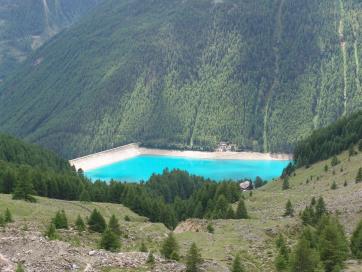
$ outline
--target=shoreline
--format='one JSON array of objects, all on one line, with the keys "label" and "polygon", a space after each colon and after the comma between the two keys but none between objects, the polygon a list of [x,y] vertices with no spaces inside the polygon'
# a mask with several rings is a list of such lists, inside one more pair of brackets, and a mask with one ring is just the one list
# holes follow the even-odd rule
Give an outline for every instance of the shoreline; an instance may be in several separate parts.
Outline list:
[{"label": "shoreline", "polygon": [[166,156],[196,159],[225,160],[277,160],[279,161],[292,160],[292,155],[288,154],[276,153],[241,152],[215,152],[193,151],[184,151],[172,150],[154,149],[139,147],[139,145],[133,143],[97,153],[96,153],[70,160],[69,163],[77,169],[81,169],[85,171],[91,170],[114,163],[130,159],[141,155],[158,156]]}]

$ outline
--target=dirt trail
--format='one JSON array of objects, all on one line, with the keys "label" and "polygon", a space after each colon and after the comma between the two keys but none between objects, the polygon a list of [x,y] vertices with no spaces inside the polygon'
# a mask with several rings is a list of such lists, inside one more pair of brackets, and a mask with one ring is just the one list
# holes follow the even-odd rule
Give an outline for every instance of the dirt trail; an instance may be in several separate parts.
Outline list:
[{"label": "dirt trail", "polygon": [[276,87],[279,83],[280,65],[280,57],[279,46],[281,39],[283,28],[282,13],[285,0],[280,0],[279,3],[278,10],[276,16],[276,23],[274,35],[274,42],[273,49],[275,62],[274,63],[274,77],[273,82],[270,88],[268,93],[266,107],[265,106],[264,123],[263,137],[264,145],[264,152],[268,152],[269,148],[268,143],[268,123],[270,106],[270,102],[273,96],[274,91]]}]

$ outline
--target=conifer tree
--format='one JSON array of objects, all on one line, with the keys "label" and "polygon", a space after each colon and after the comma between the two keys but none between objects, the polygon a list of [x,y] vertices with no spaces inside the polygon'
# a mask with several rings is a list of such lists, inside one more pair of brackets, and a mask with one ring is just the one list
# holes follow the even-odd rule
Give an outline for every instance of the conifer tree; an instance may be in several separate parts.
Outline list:
[{"label": "conifer tree", "polygon": [[286,190],[290,189],[289,179],[287,178],[286,177],[283,181],[282,190]]},{"label": "conifer tree", "polygon": [[88,193],[87,189],[84,188],[81,193],[79,197],[79,201],[84,202],[90,202],[91,200],[91,198],[89,192]]},{"label": "conifer tree", "polygon": [[362,182],[362,167],[360,168],[359,168],[356,178],[356,183],[358,183]]},{"label": "conifer tree", "polygon": [[192,243],[192,244],[187,254],[186,259],[186,272],[198,272],[199,270],[199,266],[202,262],[201,255],[195,243]]},{"label": "conifer tree", "polygon": [[167,259],[173,259],[177,261],[179,258],[179,247],[177,242],[172,232],[171,232],[165,240],[162,245],[162,247],[160,251],[163,256]]},{"label": "conifer tree", "polygon": [[357,226],[357,227],[353,233],[351,239],[351,251],[354,257],[358,259],[362,259],[362,219]]},{"label": "conifer tree", "polygon": [[242,199],[240,199],[236,210],[235,217],[237,219],[247,219],[248,217],[248,215],[244,200]]},{"label": "conifer tree", "polygon": [[214,228],[212,224],[210,222],[207,226],[207,231],[210,233],[214,233]]},{"label": "conifer tree", "polygon": [[331,189],[334,190],[336,190],[338,188],[336,183],[334,180],[331,186]]},{"label": "conifer tree", "polygon": [[114,233],[113,233],[111,229],[108,228],[103,232],[100,244],[100,247],[109,251],[115,252],[119,250],[121,246],[120,240],[118,235]]},{"label": "conifer tree", "polygon": [[292,204],[290,200],[288,200],[286,204],[284,216],[289,216],[293,217],[294,215],[294,210]]},{"label": "conifer tree", "polygon": [[119,222],[117,218],[116,218],[114,214],[110,217],[110,219],[108,225],[108,226],[112,232],[119,236],[121,235],[121,232]]},{"label": "conifer tree", "polygon": [[278,249],[278,254],[275,259],[274,263],[277,270],[278,271],[284,271],[288,268],[289,256],[289,251],[287,247],[284,239],[282,235],[280,234],[276,242],[276,245]]},{"label": "conifer tree", "polygon": [[229,205],[229,208],[227,210],[227,214],[225,218],[226,219],[235,219],[235,213],[232,207]]},{"label": "conifer tree", "polygon": [[215,205],[214,209],[212,213],[212,217],[216,219],[226,219],[226,218],[228,214],[229,205],[227,201],[227,200],[223,194],[221,194],[218,198]]},{"label": "conifer tree", "polygon": [[361,153],[362,151],[362,138],[361,140],[359,140],[358,145],[358,149]]},{"label": "conifer tree", "polygon": [[241,263],[240,255],[238,253],[234,259],[231,270],[231,272],[244,272],[244,269]]},{"label": "conifer tree", "polygon": [[325,203],[323,198],[321,197],[319,197],[319,198],[316,205],[315,210],[315,217],[314,222],[317,223],[318,223],[320,219],[321,219],[323,215],[327,214],[328,211],[327,211]]},{"label": "conifer tree", "polygon": [[68,229],[68,221],[64,210],[60,211],[58,211],[55,216],[52,220],[52,222],[56,228],[57,229]]},{"label": "conifer tree", "polygon": [[148,250],[146,244],[143,242],[142,241],[140,248],[140,252],[148,252]]},{"label": "conifer tree", "polygon": [[79,214],[78,216],[75,223],[75,228],[80,232],[85,231],[86,227],[84,222],[81,216]]},{"label": "conifer tree", "polygon": [[337,267],[343,267],[343,262],[347,259],[348,253],[348,244],[342,227],[336,218],[325,217],[328,219],[321,222],[320,229],[320,240],[319,245],[320,257],[324,265],[326,272],[331,272]]},{"label": "conifer tree", "polygon": [[16,185],[13,195],[13,199],[16,200],[23,200],[34,203],[36,200],[32,195],[34,192],[32,183],[28,180],[20,178],[17,182]]},{"label": "conifer tree", "polygon": [[106,227],[106,221],[97,209],[94,209],[90,216],[88,220],[88,226],[91,231],[102,233],[105,231]]},{"label": "conifer tree", "polygon": [[340,162],[337,157],[338,156],[333,156],[331,160],[331,165],[332,167],[338,165]]},{"label": "conifer tree", "polygon": [[320,268],[320,260],[318,252],[310,246],[310,243],[303,237],[301,237],[298,242],[294,251],[290,259],[289,266],[289,270],[293,272],[295,271],[302,272],[316,272],[317,270],[319,266]]},{"label": "conifer tree", "polygon": [[45,236],[47,236],[49,240],[54,240],[58,239],[58,233],[57,233],[55,225],[52,223],[50,223],[45,233]]},{"label": "conifer tree", "polygon": [[7,208],[4,215],[4,219],[5,223],[12,223],[13,221],[12,215],[9,209]]},{"label": "conifer tree", "polygon": [[155,258],[152,251],[150,251],[148,255],[148,257],[146,261],[146,263],[152,266],[155,264]]}]

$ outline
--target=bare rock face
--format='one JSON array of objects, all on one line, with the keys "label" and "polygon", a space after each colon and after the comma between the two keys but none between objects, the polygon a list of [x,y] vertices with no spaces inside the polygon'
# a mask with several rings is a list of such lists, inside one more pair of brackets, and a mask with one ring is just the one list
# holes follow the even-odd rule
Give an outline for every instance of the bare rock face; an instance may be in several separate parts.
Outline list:
[{"label": "bare rock face", "polygon": [[[42,233],[34,230],[26,231],[22,231],[13,224],[8,226],[3,232],[0,232],[0,272],[14,271],[17,263],[22,263],[27,272],[42,272],[85,271],[92,272],[101,271],[104,267],[121,268],[137,268],[145,265],[149,253],[133,252],[129,252],[113,253],[102,250],[98,250],[87,248],[74,247],[68,243],[61,241],[50,241],[43,237]],[[172,271],[179,272],[184,271],[184,265],[176,262],[169,262],[155,255],[155,262],[154,271]]]}]

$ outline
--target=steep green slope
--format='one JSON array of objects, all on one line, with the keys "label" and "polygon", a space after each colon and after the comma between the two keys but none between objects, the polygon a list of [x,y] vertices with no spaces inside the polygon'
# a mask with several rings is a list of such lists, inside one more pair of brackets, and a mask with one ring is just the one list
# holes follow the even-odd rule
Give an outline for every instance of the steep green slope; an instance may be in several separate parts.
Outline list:
[{"label": "steep green slope", "polygon": [[68,162],[49,151],[34,145],[28,144],[7,135],[0,134],[0,160],[8,163],[17,164],[27,165],[42,168],[48,168],[57,171],[72,170]]},{"label": "steep green slope", "polygon": [[53,149],[69,157],[76,156],[134,141],[140,141],[148,145],[213,148],[220,140],[228,140],[243,148],[266,151],[290,151],[292,143],[310,133],[312,129],[327,125],[341,116],[362,108],[361,74],[359,64],[361,57],[360,29],[359,25],[362,14],[360,1],[348,0],[297,1],[291,0],[227,0],[223,1],[197,0],[180,1],[172,0],[143,1],[139,0],[108,0],[98,7],[94,15],[57,36],[35,53],[15,75],[0,86],[0,129]]},{"label": "steep green slope", "polygon": [[346,117],[342,118],[328,127],[314,131],[311,135],[297,144],[294,153],[294,158],[298,166],[302,166],[314,163],[340,153],[340,152],[349,148],[351,153],[355,152],[352,147],[358,142],[361,147],[362,145],[362,111],[361,111]]},{"label": "steep green slope", "polygon": [[34,50],[39,47],[51,37],[63,29],[76,21],[83,15],[101,1],[99,0],[7,0],[1,0],[0,6],[0,81],[16,67],[16,64],[26,59],[29,54]]}]

